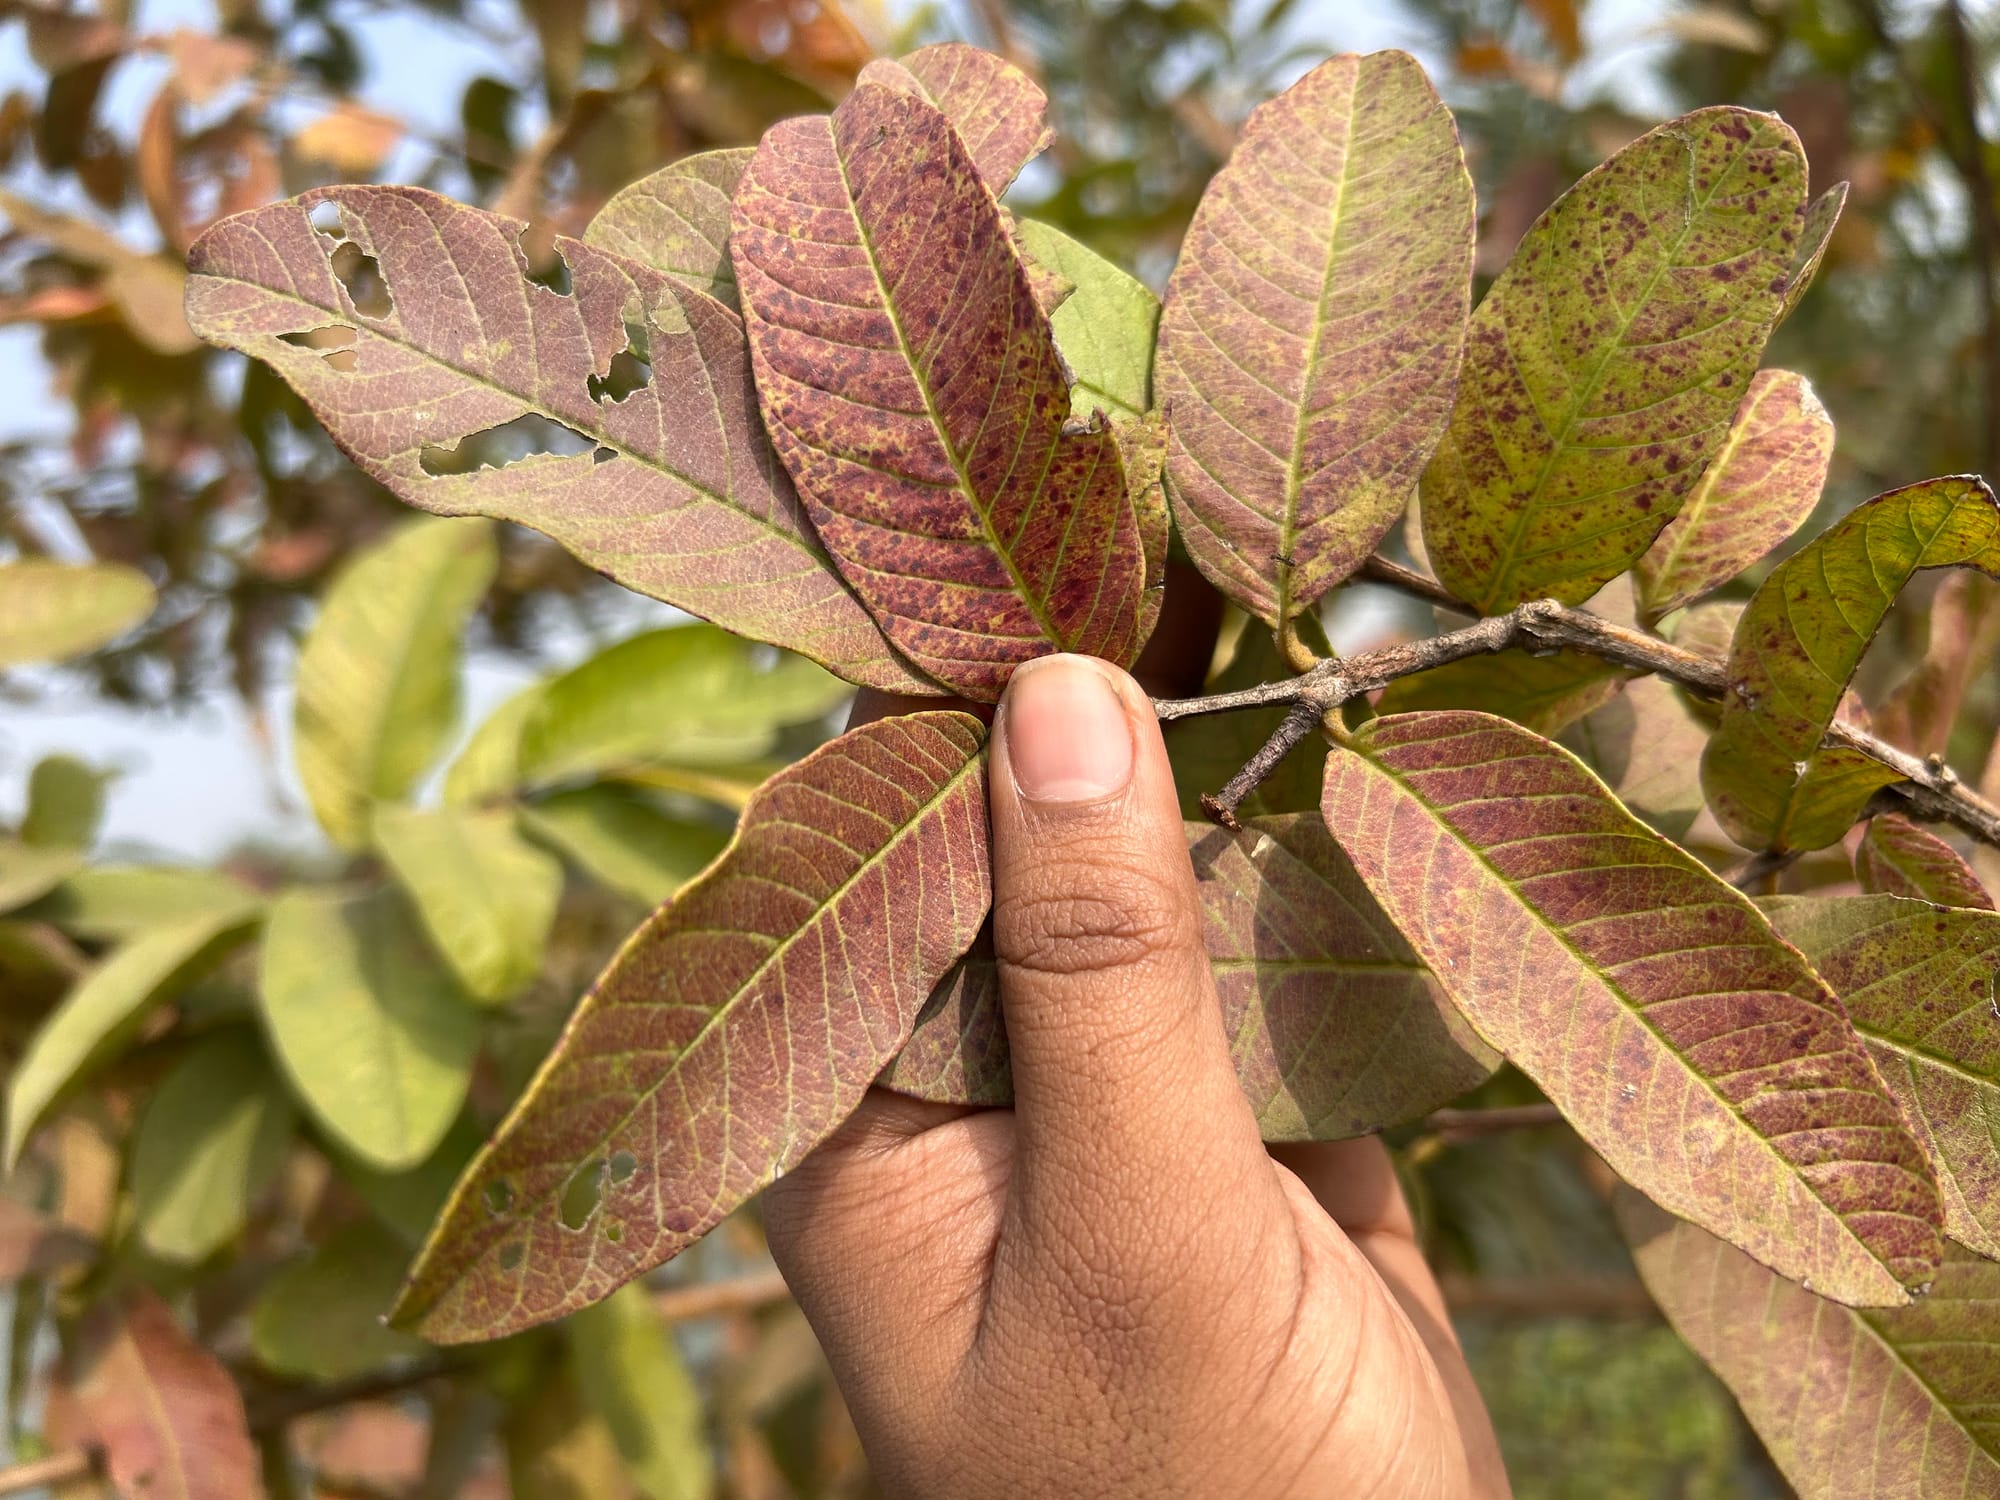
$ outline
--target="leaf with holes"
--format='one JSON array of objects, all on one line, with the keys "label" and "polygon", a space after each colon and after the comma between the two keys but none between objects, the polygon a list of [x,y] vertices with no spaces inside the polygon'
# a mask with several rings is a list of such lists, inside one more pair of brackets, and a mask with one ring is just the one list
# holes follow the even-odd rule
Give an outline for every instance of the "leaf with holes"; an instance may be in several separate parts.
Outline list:
[{"label": "leaf with holes", "polygon": [[946,117],[917,96],[863,84],[831,116],[789,120],[768,131],[737,194],[732,243],[765,421],[828,549],[898,649],[938,681],[973,700],[994,701],[1014,665],[1053,650],[1072,650],[1131,664],[1157,616],[1166,537],[1127,490],[1118,447],[1109,430],[1066,430],[1071,397],[1058,352],[1000,212]]},{"label": "leaf with holes", "polygon": [[1671,522],[1633,567],[1639,602],[1647,617],[1656,619],[1729,581],[1792,534],[1815,511],[1833,453],[1834,428],[1808,381],[1788,371],[1764,369],[1755,375],[1721,446]]},{"label": "leaf with holes", "polygon": [[[1251,818],[1237,835],[1202,822],[1185,825],[1203,917],[1203,936],[1238,1077],[1267,1141],[1338,1140],[1414,1120],[1483,1081],[1500,1061],[1463,1020],[1357,877],[1316,813]],[[1011,1086],[995,964],[989,947],[960,964],[932,997],[909,1044],[880,1081],[886,1088],[943,1103],[1009,1103]]]},{"label": "leaf with holes", "polygon": [[1892,814],[1876,816],[1869,821],[1855,855],[1855,872],[1863,891],[1917,899],[1941,905],[1992,910],[1996,904],[1966,860],[1944,840],[1904,818]]},{"label": "leaf with holes", "polygon": [[36,662],[55,662],[81,655],[111,642],[151,614],[157,600],[152,584],[138,570],[109,562],[74,566],[39,557],[0,563],[0,669]]},{"label": "leaf with holes", "polygon": [[1772,571],[1757,591],[1737,627],[1727,663],[1728,682],[1719,725],[1702,758],[1704,788],[1718,820],[1729,835],[1747,848],[1814,849],[1836,842],[1845,834],[1875,790],[1900,778],[1895,771],[1847,746],[1821,744],[1865,650],[1910,574],[1925,567],[1970,566],[2000,578],[2000,504],[1981,479],[1965,476],[1931,480],[1888,492],[1860,506]]},{"label": "leaf with holes", "polygon": [[[459,205],[416,188],[341,187],[321,190],[217,223],[190,249],[189,318],[204,338],[262,359],[293,385],[351,458],[408,503],[443,515],[486,515],[536,528],[612,579],[740,633],[801,652],[857,683],[908,692],[934,691],[893,655],[870,617],[827,560],[785,477],[760,437],[741,325],[728,309],[663,273],[570,239],[554,241],[554,286],[530,279],[521,221]],[[327,327],[344,330],[339,347],[311,348],[311,334]]]},{"label": "leaf with holes", "polygon": [[583,242],[662,272],[734,308],[737,304],[735,280],[728,249],[731,198],[752,154],[750,148],[737,147],[692,154],[614,193],[584,230]]},{"label": "leaf with holes", "polygon": [[396,1322],[440,1343],[492,1337],[559,1316],[595,1300],[685,1248],[835,1129],[907,1038],[925,996],[972,941],[990,903],[983,729],[971,716],[946,712],[885,719],[853,731],[772,778],[745,809],[735,841],[709,873],[639,927],[592,988],[534,1081],[458,1185],[397,1306]]},{"label": "leaf with holes", "polygon": [[1767,1264],[1847,1303],[1902,1303],[1936,1268],[1942,1212],[1929,1166],[1833,994],[1742,895],[1632,817],[1569,753],[1506,721],[1468,712],[1377,718],[1328,760],[1323,813],[1362,879],[1481,1036],[1530,1076],[1615,1171],[1665,1205],[1727,1237]]},{"label": "leaf with holes", "polygon": [[1800,1500],[1981,1500],[2000,1492],[2000,1427],[1993,1418],[1993,1392],[2000,1387],[2000,1336],[1996,1336],[1992,1309],[2000,1302],[2000,1265],[1957,1249],[1949,1253],[1925,1296],[1912,1307],[1869,1311],[1844,1309],[1782,1279],[1710,1234],[1627,1197],[1618,1208],[1642,1278],[1674,1328],[1720,1376]]},{"label": "leaf with holes", "polygon": [[1019,240],[1035,262],[1069,282],[1073,289],[1050,318],[1055,341],[1072,374],[1071,416],[1086,421],[1097,410],[1114,419],[1139,420],[1152,411],[1152,362],[1161,301],[1142,282],[1053,226],[1025,219],[1018,224]]},{"label": "leaf with holes", "polygon": [[1155,370],[1155,393],[1172,420],[1166,475],[1188,555],[1216,586],[1271,625],[1282,625],[1352,572],[1400,515],[1451,411],[1469,307],[1475,223],[1473,190],[1451,117],[1415,60],[1400,51],[1332,58],[1251,115],[1234,154],[1204,192],[1167,290]]},{"label": "leaf with holes", "polygon": [[1027,162],[1044,150],[1054,136],[1045,119],[1047,101],[1042,89],[1017,66],[993,54],[958,42],[926,47],[894,61],[878,59],[867,64],[856,81],[907,93],[934,105],[952,123],[976,171],[995,199],[1001,197]]},{"label": "leaf with holes", "polygon": [[1823,898],[1776,897],[1760,903],[1777,931],[1800,950],[1839,995],[1887,1085],[1918,1132],[1938,1172],[1949,1236],[1985,1255],[2000,1255],[2000,1015],[1996,1015],[1996,973],[2000,973],[2000,913],[1975,910],[1942,910],[1926,902],[1887,896]]},{"label": "leaf with holes", "polygon": [[1424,538],[1436,576],[1455,594],[1489,615],[1542,596],[1579,603],[1633,563],[1674,515],[1723,441],[1780,310],[1800,237],[1807,169],[1795,134],[1776,117],[1727,106],[1697,111],[1656,128],[1585,177],[1540,218],[1473,315],[1450,429],[1422,478]]}]

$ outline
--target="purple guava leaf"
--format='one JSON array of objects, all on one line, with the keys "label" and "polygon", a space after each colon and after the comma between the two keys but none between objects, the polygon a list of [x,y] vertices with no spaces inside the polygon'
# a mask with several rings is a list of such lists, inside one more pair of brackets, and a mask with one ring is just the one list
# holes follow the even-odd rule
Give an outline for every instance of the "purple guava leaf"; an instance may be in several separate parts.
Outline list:
[{"label": "purple guava leaf", "polygon": [[896,60],[878,59],[865,66],[857,81],[911,94],[935,106],[952,122],[979,175],[997,201],[1026,164],[1047,147],[1054,135],[1046,120],[1047,98],[1041,87],[1017,66],[991,53],[959,42],[928,46]]},{"label": "purple guava leaf", "polygon": [[559,1316],[595,1300],[687,1247],[836,1128],[907,1038],[926,995],[975,938],[990,901],[983,727],[966,714],[928,713],[881,720],[852,731],[770,779],[744,810],[734,841],[707,873],[639,927],[597,981],[525,1094],[458,1184],[394,1312],[397,1323],[440,1343],[490,1338]]},{"label": "purple guava leaf", "polygon": [[738,147],[694,153],[625,187],[608,199],[583,231],[584,242],[666,274],[734,308],[738,301],[729,247],[730,206],[735,188],[752,155],[752,148]]},{"label": "purple guava leaf", "polygon": [[1993,910],[1996,904],[1970,865],[1952,846],[1936,835],[1900,816],[1885,813],[1869,820],[1855,854],[1855,873],[1863,891],[1912,898],[1946,906]]}]

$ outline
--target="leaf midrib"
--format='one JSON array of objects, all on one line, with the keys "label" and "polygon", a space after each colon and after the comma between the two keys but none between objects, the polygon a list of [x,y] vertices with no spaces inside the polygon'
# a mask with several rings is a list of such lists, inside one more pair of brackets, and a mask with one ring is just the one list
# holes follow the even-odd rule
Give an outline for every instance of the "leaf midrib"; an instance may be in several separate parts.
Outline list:
[{"label": "leaf midrib", "polygon": [[1973,1448],[1984,1455],[1990,1468],[2000,1468],[2000,1452],[1977,1436],[1954,1405],[1870,1320],[1863,1309],[1844,1307],[1843,1311],[1887,1354],[1896,1366],[1944,1412]]}]

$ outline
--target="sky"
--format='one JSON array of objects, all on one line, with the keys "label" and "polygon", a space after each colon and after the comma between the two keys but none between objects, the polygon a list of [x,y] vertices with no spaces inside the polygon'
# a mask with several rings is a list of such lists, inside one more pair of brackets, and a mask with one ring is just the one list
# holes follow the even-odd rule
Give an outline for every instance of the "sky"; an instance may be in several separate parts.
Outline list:
[{"label": "sky", "polygon": [[[101,856],[142,860],[204,861],[250,838],[308,853],[324,847],[290,766],[290,692],[281,689],[263,706],[269,744],[239,698],[222,688],[208,702],[176,712],[122,710],[75,697],[0,704],[0,823],[19,817],[29,768],[44,754],[65,750],[118,773],[108,790]],[[471,77],[491,67],[488,45],[411,8],[357,29],[366,55],[363,99],[431,134],[452,137],[458,132],[458,100]],[[1585,10],[1587,42],[1596,62],[1571,81],[1585,95],[1607,87],[1641,111],[1654,104],[1650,66],[1664,46],[1650,35],[1665,7],[1656,0],[1597,0]],[[0,328],[0,439],[64,435],[70,409],[43,396],[49,386],[33,327]],[[1405,13],[1395,3],[1315,0],[1298,8],[1296,37],[1336,50],[1423,49]],[[128,139],[167,71],[163,59],[137,59],[120,65],[107,89],[104,119]],[[527,665],[494,653],[474,651],[467,662],[465,723],[469,728],[534,674]],[[138,0],[132,30],[142,34],[215,26],[212,0]],[[38,75],[27,59],[22,27],[0,24],[0,94]],[[61,199],[31,173],[15,173],[9,184],[17,193],[88,215],[87,204]],[[141,210],[118,228],[136,243],[148,242],[153,230]],[[388,181],[418,169],[420,148],[404,147],[412,155],[389,162]],[[511,5],[471,0],[503,27],[518,14]],[[660,621],[660,610],[635,605],[633,629]],[[890,0],[890,15],[900,21],[915,8],[913,0]],[[589,649],[577,640],[570,655]]]}]

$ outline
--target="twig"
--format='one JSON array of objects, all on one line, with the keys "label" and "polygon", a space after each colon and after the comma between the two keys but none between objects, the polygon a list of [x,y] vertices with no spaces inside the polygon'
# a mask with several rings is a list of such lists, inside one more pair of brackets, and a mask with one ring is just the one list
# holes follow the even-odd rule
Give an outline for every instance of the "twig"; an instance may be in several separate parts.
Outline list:
[{"label": "twig", "polygon": [[790,1297],[790,1291],[781,1274],[773,1269],[717,1281],[667,1288],[656,1293],[653,1299],[655,1310],[667,1322],[682,1322],[734,1312],[749,1311],[786,1300]]},{"label": "twig", "polygon": [[1784,871],[1803,854],[1803,850],[1767,850],[1757,853],[1722,876],[1729,884],[1746,893],[1757,894],[1770,878]]},{"label": "twig", "polygon": [[73,1482],[89,1475],[94,1467],[93,1457],[87,1452],[75,1449],[0,1469],[0,1496],[10,1496],[45,1487],[52,1487]]},{"label": "twig", "polygon": [[1447,1140],[1463,1140],[1522,1129],[1539,1128],[1564,1123],[1564,1117],[1553,1103],[1537,1103],[1527,1105],[1478,1109],[1440,1109],[1426,1117],[1423,1123],[1424,1130]]},{"label": "twig", "polygon": [[1211,818],[1228,828],[1239,829],[1236,808],[1276,769],[1279,763],[1322,723],[1322,713],[1312,702],[1300,701],[1292,705],[1278,729],[1245,766],[1216,794],[1202,794],[1201,805]]}]

